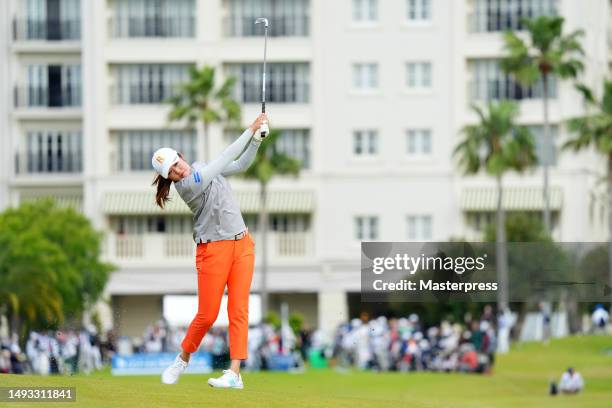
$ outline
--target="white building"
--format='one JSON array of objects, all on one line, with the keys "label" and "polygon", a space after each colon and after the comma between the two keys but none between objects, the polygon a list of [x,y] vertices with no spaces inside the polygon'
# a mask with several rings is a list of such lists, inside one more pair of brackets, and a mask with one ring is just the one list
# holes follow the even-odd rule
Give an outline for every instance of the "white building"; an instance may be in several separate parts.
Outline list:
[{"label": "white building", "polygon": [[[484,223],[494,214],[494,183],[489,177],[463,177],[450,156],[463,126],[476,120],[469,103],[501,97],[520,100],[522,122],[541,134],[542,106],[539,89],[518,88],[496,65],[502,54],[500,30],[508,27],[519,28],[519,17],[555,12],[566,17],[566,30],[583,29],[586,71],[582,81],[598,89],[610,65],[610,6],[607,0],[141,0],[7,0],[0,3],[0,143],[0,209],[47,194],[81,209],[106,236],[104,258],[119,266],[106,289],[114,324],[122,334],[139,335],[147,324],[161,316],[163,294],[196,294],[191,218],[178,197],[163,213],[153,203],[151,152],[161,145],[174,145],[192,161],[219,153],[232,137],[221,125],[211,127],[210,152],[204,152],[201,129],[185,130],[183,124],[167,123],[168,106],[160,103],[187,74],[188,66],[213,65],[221,75],[238,75],[237,97],[243,104],[244,127],[258,114],[262,49],[261,27],[252,24],[262,14],[270,18],[268,110],[273,128],[283,129],[282,148],[305,162],[299,179],[277,178],[270,185],[269,285],[273,309],[283,301],[304,315],[307,323],[329,329],[360,312],[360,241],[446,240],[457,235],[478,240]],[[594,241],[606,239],[603,206],[596,181],[604,168],[594,153],[561,153],[557,150],[550,172],[554,235],[560,241]],[[506,177],[507,210],[542,211],[542,170]],[[566,136],[561,121],[582,112],[582,103],[571,82],[556,83],[550,112],[558,147]],[[257,185],[235,177],[231,180],[247,222],[257,241]],[[259,259],[252,286],[255,294],[260,288]]]}]

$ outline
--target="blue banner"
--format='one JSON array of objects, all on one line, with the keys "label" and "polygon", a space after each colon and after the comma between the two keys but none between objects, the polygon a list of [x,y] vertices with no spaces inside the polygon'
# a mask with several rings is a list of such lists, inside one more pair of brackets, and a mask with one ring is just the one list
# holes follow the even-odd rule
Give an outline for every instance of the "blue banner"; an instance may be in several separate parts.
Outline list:
[{"label": "blue banner", "polygon": [[[161,375],[164,369],[173,363],[178,353],[168,352],[166,353],[142,353],[130,355],[114,355],[112,359],[111,370],[112,375]],[[185,372],[187,374],[208,373],[212,372],[212,354],[205,352],[198,352],[191,355],[189,364]]]},{"label": "blue banner", "polygon": [[295,366],[295,361],[292,355],[286,355],[280,353],[274,354],[268,357],[268,370],[275,371],[287,371]]}]

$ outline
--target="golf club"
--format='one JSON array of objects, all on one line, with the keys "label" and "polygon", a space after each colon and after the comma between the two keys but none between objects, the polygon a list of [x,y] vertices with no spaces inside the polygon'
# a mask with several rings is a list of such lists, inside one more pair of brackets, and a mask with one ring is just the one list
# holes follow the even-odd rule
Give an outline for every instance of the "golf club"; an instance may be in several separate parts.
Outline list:
[{"label": "golf club", "polygon": [[[263,63],[262,86],[262,113],[265,113],[266,83],[266,65],[267,43],[267,39],[269,23],[267,18],[258,18],[255,22],[256,25],[264,22],[264,54]],[[265,130],[261,132],[261,137],[266,137],[266,132]],[[267,123],[264,124],[264,128],[267,128]]]}]

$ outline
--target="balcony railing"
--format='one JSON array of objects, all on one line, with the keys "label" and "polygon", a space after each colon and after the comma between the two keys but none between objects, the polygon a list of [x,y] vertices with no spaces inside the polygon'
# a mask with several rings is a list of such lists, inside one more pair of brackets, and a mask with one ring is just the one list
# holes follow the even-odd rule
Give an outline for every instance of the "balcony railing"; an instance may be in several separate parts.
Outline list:
[{"label": "balcony railing", "polygon": [[178,85],[159,82],[160,83],[154,83],[130,85],[123,85],[113,86],[111,89],[111,99],[115,105],[138,104],[162,104],[169,98],[177,94],[178,92]]},{"label": "balcony railing", "polygon": [[31,174],[82,173],[82,157],[81,153],[63,153],[59,151],[45,151],[47,150],[36,153],[15,153],[15,174]]},{"label": "balcony railing", "polygon": [[161,258],[186,258],[194,256],[194,251],[195,245],[189,234],[168,234],[159,233],[155,234],[125,234],[109,235],[107,252],[111,258],[121,260],[158,260]]},{"label": "balcony railing", "polygon": [[51,41],[74,40],[80,40],[81,36],[81,19],[71,19],[61,20],[53,19],[43,20],[21,19],[13,19],[13,37],[15,41],[27,41],[34,40]]},{"label": "balcony railing", "polygon": [[[311,233],[305,232],[284,232],[282,233],[274,233],[270,234],[268,245],[271,247],[270,251],[273,256],[284,257],[304,257],[312,255],[312,246]],[[254,238],[257,247],[257,242],[260,237],[260,234],[254,234]]]},{"label": "balcony railing", "polygon": [[110,20],[110,32],[114,38],[184,38],[195,37],[195,25],[196,20],[195,16],[185,17],[164,17],[159,16],[155,17],[125,17],[119,18],[115,17]]},{"label": "balcony railing", "polygon": [[[307,37],[309,34],[309,29],[310,19],[308,15],[304,14],[296,14],[294,15],[268,18],[270,25],[268,35],[272,37]],[[224,18],[225,35],[228,37],[243,37],[262,36],[264,32],[260,25],[254,25],[255,17],[230,16]]]},{"label": "balcony railing", "polygon": [[495,2],[487,0],[471,0],[471,6],[472,10],[467,15],[467,25],[469,33],[502,32],[509,29],[515,31],[520,31],[526,28],[522,19],[532,19],[541,16],[553,16],[558,14],[558,7],[557,0],[505,0],[501,2]]},{"label": "balcony railing", "polygon": [[81,86],[66,87],[56,91],[52,91],[46,87],[33,87],[28,86],[24,87],[14,87],[14,101],[15,107],[74,107],[81,106]]},{"label": "balcony railing", "polygon": [[[531,86],[523,86],[512,80],[502,78],[476,81],[467,81],[467,88],[468,102],[500,100],[505,99],[511,100],[540,99],[544,96],[541,82]],[[556,85],[552,80],[549,89],[549,98],[556,98]]]},{"label": "balcony railing", "polygon": [[[195,255],[195,245],[190,234],[149,233],[147,234],[111,234],[107,236],[106,253],[109,258],[118,261],[137,261],[154,262],[167,259],[192,259]],[[297,259],[313,256],[313,244],[312,233],[308,232],[278,233],[271,232],[268,235],[268,253],[272,261],[277,260]],[[262,245],[258,234],[253,234],[256,245],[256,253]]]}]

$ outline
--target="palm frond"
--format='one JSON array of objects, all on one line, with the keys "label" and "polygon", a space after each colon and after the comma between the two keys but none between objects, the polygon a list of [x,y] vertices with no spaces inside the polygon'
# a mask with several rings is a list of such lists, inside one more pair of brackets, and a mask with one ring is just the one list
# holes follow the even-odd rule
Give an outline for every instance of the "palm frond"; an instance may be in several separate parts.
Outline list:
[{"label": "palm frond", "polygon": [[515,121],[519,112],[517,103],[509,101],[501,101],[497,103],[490,103],[487,107],[486,111],[476,105],[472,107],[479,119],[479,123],[463,127],[462,132],[464,137],[456,146],[453,151],[453,157],[458,158],[458,166],[466,174],[478,173],[481,169],[485,169],[489,174],[500,176],[507,171],[512,170],[521,172],[535,164],[535,150],[532,136],[527,129],[516,125]]},{"label": "palm frond", "polygon": [[596,102],[593,91],[586,85],[581,83],[577,83],[576,85],[575,83],[575,89],[579,91],[582,95],[585,101],[589,104],[595,104]]}]

